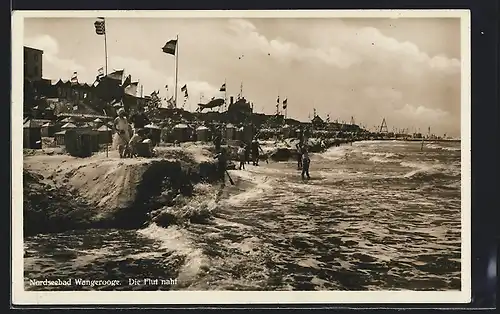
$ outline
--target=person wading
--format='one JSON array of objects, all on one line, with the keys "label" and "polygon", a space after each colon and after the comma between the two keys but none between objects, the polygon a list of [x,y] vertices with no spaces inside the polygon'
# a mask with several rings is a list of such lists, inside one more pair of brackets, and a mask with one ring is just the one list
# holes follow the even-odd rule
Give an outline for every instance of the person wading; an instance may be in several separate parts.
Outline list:
[{"label": "person wading", "polygon": [[215,132],[215,136],[213,140],[213,141],[215,148],[216,151],[220,151],[221,149],[221,135],[219,130],[217,128]]},{"label": "person wading", "polygon": [[221,148],[217,154],[215,155],[214,159],[217,159],[217,174],[218,178],[221,182],[221,186],[224,187],[225,185],[225,175],[227,168],[227,157],[226,152],[224,148]]},{"label": "person wading", "polygon": [[239,170],[245,169],[246,155],[246,148],[244,143],[241,143],[239,148],[237,152],[239,161]]},{"label": "person wading", "polygon": [[125,109],[121,108],[117,111],[118,115],[114,121],[114,128],[116,132],[115,137],[115,142],[118,147],[120,159],[124,157],[124,153],[130,139],[130,127],[129,123],[125,114]]},{"label": "person wading", "polygon": [[301,176],[303,180],[307,177],[307,179],[310,179],[309,171],[310,165],[310,160],[308,151],[307,147],[304,147],[302,155],[302,171]]},{"label": "person wading", "polygon": [[251,152],[250,150],[251,146],[251,143],[247,142],[246,144],[245,142],[245,162],[249,164],[250,164],[251,157],[250,159]]},{"label": "person wading", "polygon": [[254,166],[258,166],[259,159],[260,155],[260,151],[261,147],[256,137],[252,142],[251,145],[251,151],[253,163]]},{"label": "person wading", "polygon": [[303,156],[302,146],[300,142],[296,144],[297,156],[297,169],[300,170],[302,169],[302,154]]}]

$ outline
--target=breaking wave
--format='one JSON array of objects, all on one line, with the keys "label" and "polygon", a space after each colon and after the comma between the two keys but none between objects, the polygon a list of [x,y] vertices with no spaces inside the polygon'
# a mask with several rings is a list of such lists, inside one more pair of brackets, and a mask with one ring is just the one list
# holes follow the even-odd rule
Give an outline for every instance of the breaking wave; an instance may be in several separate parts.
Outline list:
[{"label": "breaking wave", "polygon": [[[173,276],[183,283],[171,289],[208,290],[440,290],[460,289],[460,156],[450,150],[430,147],[421,153],[419,142],[363,142],[332,148],[321,154],[311,154],[310,181],[302,181],[295,162],[272,162],[258,166],[247,165],[245,170],[229,170],[235,186],[227,182],[223,190],[216,184],[196,184],[193,197],[178,200],[173,206],[161,209],[168,224],[153,222],[144,229],[128,231],[92,230],[85,234],[64,234],[29,238],[26,245],[28,254],[39,254],[43,257],[25,261],[25,269],[35,269],[39,266],[59,270],[61,262],[47,262],[47,256],[36,252],[52,249],[61,243],[76,249],[65,253],[78,256],[79,265],[71,258],[63,266],[64,273],[78,271],[87,275],[100,276],[108,275],[128,277],[141,276]],[[64,240],[80,241],[78,245]]]}]

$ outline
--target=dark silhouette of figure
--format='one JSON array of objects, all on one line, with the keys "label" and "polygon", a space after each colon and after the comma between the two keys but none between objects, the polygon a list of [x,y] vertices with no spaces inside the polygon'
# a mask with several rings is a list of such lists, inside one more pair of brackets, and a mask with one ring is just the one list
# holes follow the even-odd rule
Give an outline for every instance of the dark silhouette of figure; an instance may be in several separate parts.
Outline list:
[{"label": "dark silhouette of figure", "polygon": [[303,149],[302,158],[302,171],[301,176],[303,180],[307,177],[307,179],[310,179],[309,171],[310,165],[310,160],[307,148],[305,148]]}]

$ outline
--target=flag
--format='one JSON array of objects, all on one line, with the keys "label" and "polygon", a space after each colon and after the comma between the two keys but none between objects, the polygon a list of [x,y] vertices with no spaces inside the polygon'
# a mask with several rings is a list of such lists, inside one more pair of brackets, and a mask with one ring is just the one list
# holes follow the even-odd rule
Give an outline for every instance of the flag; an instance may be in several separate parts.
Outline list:
[{"label": "flag", "polygon": [[187,92],[187,84],[185,84],[185,85],[181,87],[181,91],[186,92]]},{"label": "flag", "polygon": [[162,49],[163,52],[168,54],[175,55],[176,53],[177,40],[173,39],[166,43]]},{"label": "flag", "polygon": [[122,70],[113,70],[115,71],[111,73],[106,76],[107,78],[120,81],[121,82],[123,78],[124,71]]},{"label": "flag", "polygon": [[169,84],[165,85],[165,88],[168,92],[168,85]]},{"label": "flag", "polygon": [[222,84],[222,86],[220,88],[220,92],[225,92],[226,90],[226,83]]},{"label": "flag", "polygon": [[175,106],[175,102],[173,98],[173,96],[171,96],[167,101],[167,106],[170,108],[174,108]]},{"label": "flag", "polygon": [[72,76],[71,77],[70,82],[73,83],[78,83],[77,72],[74,72]]},{"label": "flag", "polygon": [[279,105],[280,100],[279,96],[278,95],[277,102]]},{"label": "flag", "polygon": [[125,94],[126,94],[130,95],[135,96],[137,95],[138,87],[138,82],[132,82],[132,83],[125,87]]},{"label": "flag", "polygon": [[97,70],[98,72],[98,73],[97,77],[100,78],[104,77],[105,73],[104,75],[104,68],[102,67]]},{"label": "flag", "polygon": [[95,21],[94,25],[95,27],[95,31],[97,35],[105,35],[105,23],[104,18],[100,18],[99,20]]},{"label": "flag", "polygon": [[283,109],[286,109],[287,107],[287,100],[286,97],[284,101],[283,99]]},{"label": "flag", "polygon": [[122,85],[124,88],[131,84],[131,75],[128,75]]}]

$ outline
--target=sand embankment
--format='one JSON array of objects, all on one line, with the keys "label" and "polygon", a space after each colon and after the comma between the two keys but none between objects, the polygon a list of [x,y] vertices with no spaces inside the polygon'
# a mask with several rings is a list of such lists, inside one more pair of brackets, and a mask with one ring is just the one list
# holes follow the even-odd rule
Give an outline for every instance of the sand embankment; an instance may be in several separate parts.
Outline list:
[{"label": "sand embankment", "polygon": [[78,158],[61,154],[51,155],[37,154],[25,157],[23,182],[24,192],[24,234],[52,232],[84,228],[136,228],[142,226],[148,219],[148,212],[168,205],[179,195],[191,196],[194,185],[202,181],[211,182],[215,179],[215,165],[209,153],[201,149],[169,148],[159,150],[159,157],[150,159],[145,158],[123,159],[117,158],[117,151],[110,152],[107,158],[105,153],[100,153],[88,158]]},{"label": "sand embankment", "polygon": [[[80,158],[69,156],[60,151],[49,150],[25,151],[23,184],[24,194],[24,231],[26,235],[70,230],[94,228],[138,228],[151,221],[164,225],[186,221],[203,220],[209,215],[214,202],[231,194],[240,193],[254,183],[239,177],[235,172],[233,178],[236,182],[235,186],[227,185],[223,192],[203,185],[211,185],[217,179],[213,147],[208,145],[191,145],[187,144],[180,147],[158,147],[158,158],[136,158],[119,159],[117,151],[110,151],[108,157],[104,151],[87,158]],[[295,158],[297,154],[294,141],[281,143],[261,142],[264,153],[260,158],[277,161]],[[336,144],[336,141],[318,141],[310,139],[310,152],[320,152]],[[229,164],[229,169],[234,169],[234,165]]]}]

